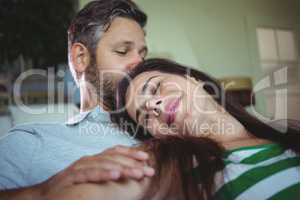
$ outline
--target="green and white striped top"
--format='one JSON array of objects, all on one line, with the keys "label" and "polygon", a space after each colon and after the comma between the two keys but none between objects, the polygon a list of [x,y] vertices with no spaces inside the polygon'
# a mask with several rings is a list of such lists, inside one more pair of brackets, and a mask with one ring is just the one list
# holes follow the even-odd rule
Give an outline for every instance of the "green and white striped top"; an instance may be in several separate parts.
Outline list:
[{"label": "green and white striped top", "polygon": [[223,181],[223,183],[217,185],[215,195],[215,199],[220,200],[240,199],[243,200],[263,200],[268,199],[275,200],[285,200],[300,199],[300,156],[289,149],[286,149],[277,144],[268,144],[249,147],[244,147],[227,152],[224,158],[225,164],[225,169],[220,173]]}]

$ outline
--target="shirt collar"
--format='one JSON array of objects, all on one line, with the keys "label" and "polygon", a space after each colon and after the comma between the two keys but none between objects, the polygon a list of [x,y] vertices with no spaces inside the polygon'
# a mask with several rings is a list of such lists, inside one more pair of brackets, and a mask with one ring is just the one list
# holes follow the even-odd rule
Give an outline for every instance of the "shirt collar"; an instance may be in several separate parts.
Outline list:
[{"label": "shirt collar", "polygon": [[102,108],[100,106],[96,106],[94,109],[87,111],[82,112],[72,117],[65,122],[66,125],[71,126],[75,125],[81,122],[87,118],[90,118],[90,120],[95,120],[103,122],[110,122],[110,114]]}]

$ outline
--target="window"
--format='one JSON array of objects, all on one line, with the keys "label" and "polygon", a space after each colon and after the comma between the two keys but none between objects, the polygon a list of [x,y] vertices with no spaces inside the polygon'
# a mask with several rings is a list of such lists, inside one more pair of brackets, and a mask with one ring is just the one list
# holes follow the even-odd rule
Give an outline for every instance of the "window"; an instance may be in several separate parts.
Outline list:
[{"label": "window", "polygon": [[288,82],[292,82],[297,80],[297,67],[299,63],[295,37],[293,30],[286,29],[264,28],[257,28],[258,45],[260,57],[260,61],[263,72],[267,73],[269,72],[273,72],[279,68],[288,67],[287,73]]}]

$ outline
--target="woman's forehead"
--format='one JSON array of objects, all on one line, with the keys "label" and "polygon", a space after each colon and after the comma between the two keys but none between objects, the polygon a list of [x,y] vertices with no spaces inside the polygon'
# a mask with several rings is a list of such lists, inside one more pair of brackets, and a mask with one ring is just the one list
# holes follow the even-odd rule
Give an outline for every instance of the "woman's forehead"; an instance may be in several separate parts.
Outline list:
[{"label": "woman's forehead", "polygon": [[150,77],[157,76],[165,76],[168,74],[157,71],[150,71],[148,72],[144,72],[135,77],[134,79],[130,80],[130,84],[127,90],[126,94],[126,98],[128,98],[130,96],[134,96],[139,93],[145,83]]},{"label": "woman's forehead", "polygon": [[131,81],[130,85],[135,86],[133,87],[139,86],[144,83],[149,79],[152,77],[156,77],[157,76],[165,78],[177,77],[181,75],[169,73],[158,71],[146,71],[148,72],[144,72],[138,75],[132,80]]},{"label": "woman's forehead", "polygon": [[163,72],[157,71],[146,71],[148,72],[144,72],[135,77],[132,81],[131,84],[134,84],[134,82],[145,82],[146,80],[152,76],[158,75],[163,76],[167,76],[168,74]]}]

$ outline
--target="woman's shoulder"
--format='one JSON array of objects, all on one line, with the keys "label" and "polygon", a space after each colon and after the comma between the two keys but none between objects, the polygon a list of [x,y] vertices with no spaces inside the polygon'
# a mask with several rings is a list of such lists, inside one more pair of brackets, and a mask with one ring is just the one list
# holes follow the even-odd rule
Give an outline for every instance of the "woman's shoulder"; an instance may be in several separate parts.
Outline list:
[{"label": "woman's shoulder", "polygon": [[[294,190],[298,191],[298,195],[300,195],[300,156],[290,149],[284,147],[279,144],[273,143],[268,144],[264,144],[237,148],[227,151],[224,157],[225,167],[222,174],[223,178],[223,182],[218,185],[216,195],[215,194],[216,199],[245,199],[246,197],[253,196],[258,197],[255,199],[267,199],[271,197],[277,197],[277,194],[281,196],[289,191]],[[276,182],[276,187],[270,187],[270,186]],[[280,197],[279,199],[289,199]],[[260,193],[256,191],[265,191]]]},{"label": "woman's shoulder", "polygon": [[298,157],[300,156],[290,149],[287,148],[277,143],[267,143],[265,144],[261,144],[250,146],[245,146],[232,149],[226,151],[224,157],[225,161],[230,162],[240,163],[247,164],[253,164],[264,161],[264,160],[289,158]]}]

